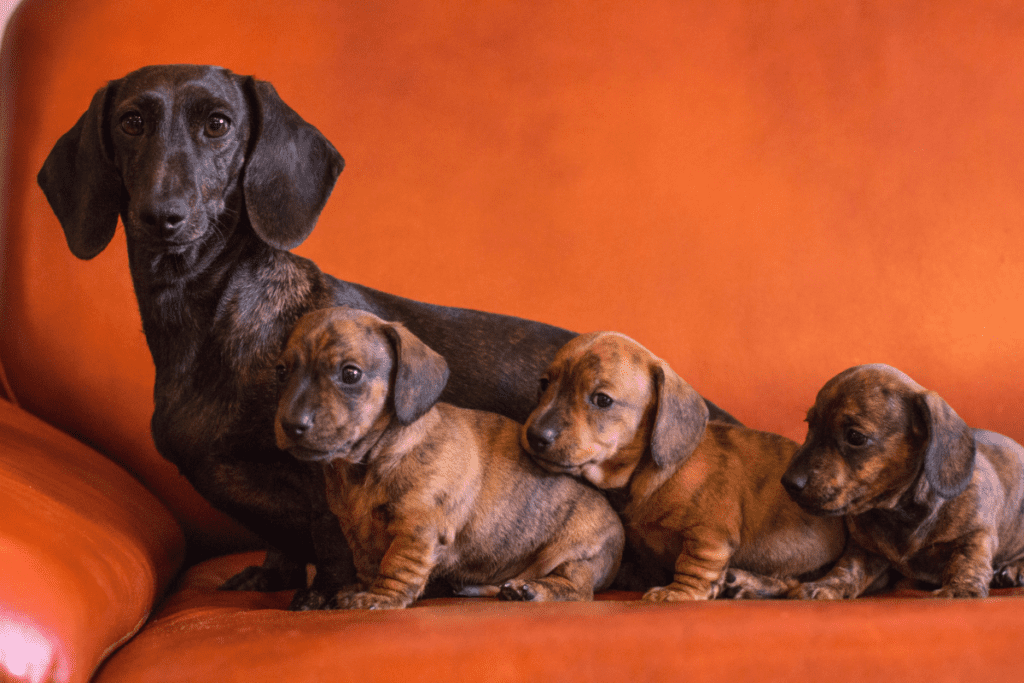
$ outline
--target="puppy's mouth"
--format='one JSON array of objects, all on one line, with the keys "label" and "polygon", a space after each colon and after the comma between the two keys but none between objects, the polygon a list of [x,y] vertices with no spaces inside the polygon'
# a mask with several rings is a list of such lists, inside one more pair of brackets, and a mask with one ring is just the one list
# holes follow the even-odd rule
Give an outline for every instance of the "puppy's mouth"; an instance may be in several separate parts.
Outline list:
[{"label": "puppy's mouth", "polygon": [[302,446],[292,445],[287,450],[295,459],[305,462],[323,462],[328,461],[337,457],[336,451],[332,450],[327,451],[318,449],[314,449]]},{"label": "puppy's mouth", "polygon": [[531,456],[537,464],[551,472],[562,474],[570,474],[574,475],[579,474],[583,467],[592,461],[588,461],[581,463],[565,463],[547,458],[542,455],[531,453]]}]

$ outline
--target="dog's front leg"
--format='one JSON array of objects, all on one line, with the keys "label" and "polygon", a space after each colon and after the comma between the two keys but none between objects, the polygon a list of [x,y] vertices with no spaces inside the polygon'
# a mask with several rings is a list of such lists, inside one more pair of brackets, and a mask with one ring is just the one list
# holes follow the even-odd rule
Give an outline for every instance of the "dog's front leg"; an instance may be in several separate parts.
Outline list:
[{"label": "dog's front leg", "polygon": [[843,554],[829,572],[817,581],[802,583],[788,592],[787,597],[794,599],[816,599],[821,600],[853,598],[861,594],[870,587],[891,568],[889,561],[881,556],[868,552],[853,540],[849,539]]},{"label": "dog's front leg", "polygon": [[661,602],[712,599],[716,597],[724,582],[726,568],[732,556],[736,544],[730,541],[728,534],[710,529],[691,529],[675,562],[673,582],[667,586],[651,588],[642,596],[644,601]]},{"label": "dog's front leg", "polygon": [[382,559],[376,576],[367,590],[354,593],[339,593],[336,606],[341,609],[385,609],[404,608],[416,600],[422,593],[434,567],[437,545],[437,533],[417,528],[418,535],[402,534],[395,537]]},{"label": "dog's front leg", "polygon": [[937,597],[958,598],[987,596],[994,572],[992,563],[997,539],[988,530],[980,529],[961,539],[945,567],[943,574],[942,587],[932,594]]}]

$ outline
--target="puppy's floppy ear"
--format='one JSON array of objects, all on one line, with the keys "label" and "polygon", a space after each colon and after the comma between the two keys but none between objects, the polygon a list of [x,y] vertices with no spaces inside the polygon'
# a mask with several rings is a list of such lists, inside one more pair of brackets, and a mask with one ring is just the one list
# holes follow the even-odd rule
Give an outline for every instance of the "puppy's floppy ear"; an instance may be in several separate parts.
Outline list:
[{"label": "puppy's floppy ear", "polygon": [[659,361],[652,369],[657,405],[651,436],[650,451],[655,462],[660,468],[681,464],[692,454],[701,441],[709,416],[709,409],[701,396],[663,361]]},{"label": "puppy's floppy ear", "polygon": [[395,357],[393,400],[396,417],[402,425],[410,424],[427,412],[438,400],[446,384],[449,374],[449,369],[443,357],[406,329],[403,325],[395,323],[385,323],[382,328],[393,348]]},{"label": "puppy's floppy ear", "polygon": [[244,173],[243,186],[246,206],[251,224],[259,237],[275,248],[287,250],[299,245],[312,231],[344,165],[344,160],[329,141],[313,126],[305,121],[280,98],[271,84],[251,77],[240,77],[249,99],[252,113],[250,148]]},{"label": "puppy's floppy ear", "polygon": [[59,139],[51,151],[36,179],[62,227],[70,250],[78,258],[91,259],[102,251],[112,239],[116,228],[122,189],[122,180],[113,162],[111,151],[106,140],[110,105],[121,81],[111,81],[106,87],[99,90],[94,96],[89,107],[72,128]]},{"label": "puppy's floppy ear", "polygon": [[928,391],[917,395],[916,402],[927,436],[924,457],[924,474],[931,487],[943,498],[952,498],[965,490],[972,478],[975,459],[975,442],[972,430],[936,392]]}]

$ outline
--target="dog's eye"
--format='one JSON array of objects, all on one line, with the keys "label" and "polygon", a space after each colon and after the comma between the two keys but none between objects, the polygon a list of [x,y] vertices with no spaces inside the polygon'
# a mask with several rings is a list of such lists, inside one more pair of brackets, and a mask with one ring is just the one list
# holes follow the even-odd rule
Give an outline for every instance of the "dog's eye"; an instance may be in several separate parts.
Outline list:
[{"label": "dog's eye", "polygon": [[340,377],[342,382],[349,385],[356,384],[361,379],[363,372],[358,368],[351,365],[347,365],[341,369]]},{"label": "dog's eye", "polygon": [[222,115],[216,114],[212,114],[208,119],[205,128],[205,134],[210,137],[220,137],[226,134],[230,127],[230,121]]},{"label": "dog's eye", "polygon": [[550,384],[550,380],[546,377],[542,377],[539,382],[539,387],[541,395],[547,390]]},{"label": "dog's eye", "polygon": [[282,363],[276,366],[276,374],[278,382],[283,383],[287,380],[288,376],[288,370],[286,366]]},{"label": "dog's eye", "polygon": [[850,428],[845,431],[844,437],[845,441],[850,445],[854,447],[859,447],[863,446],[867,443],[868,439],[866,435],[853,428]]},{"label": "dog's eye", "polygon": [[125,133],[131,136],[138,136],[144,133],[145,127],[144,121],[141,115],[137,112],[129,112],[122,117],[120,121],[120,127]]},{"label": "dog's eye", "polygon": [[597,408],[608,408],[615,402],[612,398],[606,394],[598,392],[591,397],[591,401]]}]

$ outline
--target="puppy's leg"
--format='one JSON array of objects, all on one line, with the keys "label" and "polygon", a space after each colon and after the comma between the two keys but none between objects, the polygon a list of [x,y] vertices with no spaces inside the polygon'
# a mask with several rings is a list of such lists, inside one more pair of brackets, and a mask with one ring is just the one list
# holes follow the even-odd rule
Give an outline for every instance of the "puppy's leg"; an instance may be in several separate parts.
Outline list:
[{"label": "puppy's leg", "polygon": [[393,609],[406,607],[421,595],[433,570],[438,534],[436,529],[419,529],[422,533],[416,536],[404,535],[395,537],[381,561],[379,571],[367,590],[352,593],[344,589],[336,595],[335,603],[339,609]]},{"label": "puppy's leg", "polygon": [[791,590],[800,584],[799,580],[790,577],[780,578],[763,575],[736,568],[731,568],[727,570],[719,597],[733,599],[766,599],[783,597]]},{"label": "puppy's leg", "polygon": [[[582,501],[578,501],[577,514],[558,530],[533,565],[519,576],[503,584],[498,594],[498,599],[522,601],[553,601],[592,600],[595,591],[606,588],[613,580],[619,568],[625,542],[625,533],[617,516],[603,499],[585,508]],[[561,562],[545,576],[546,569],[556,562]]]},{"label": "puppy's leg", "polygon": [[878,555],[869,553],[852,540],[848,540],[844,553],[829,572],[819,580],[799,584],[787,593],[787,597],[795,599],[816,599],[821,600],[851,598],[857,597],[873,586],[887,573],[891,566],[888,560]]},{"label": "puppy's leg", "polygon": [[682,551],[676,560],[673,582],[667,586],[652,588],[645,593],[642,600],[653,602],[661,602],[712,599],[717,596],[725,580],[725,570],[732,556],[734,545],[725,534],[710,529],[694,529],[690,532],[703,532],[703,535],[692,535],[685,540]]},{"label": "puppy's leg", "polygon": [[932,594],[936,597],[960,598],[967,597],[987,597],[993,576],[992,560],[996,544],[994,536],[986,530],[979,530],[964,538],[952,555],[944,570],[942,587]]}]

